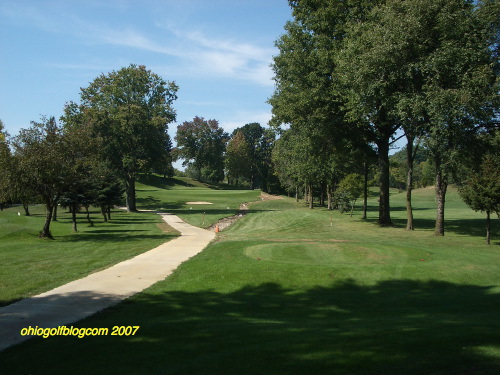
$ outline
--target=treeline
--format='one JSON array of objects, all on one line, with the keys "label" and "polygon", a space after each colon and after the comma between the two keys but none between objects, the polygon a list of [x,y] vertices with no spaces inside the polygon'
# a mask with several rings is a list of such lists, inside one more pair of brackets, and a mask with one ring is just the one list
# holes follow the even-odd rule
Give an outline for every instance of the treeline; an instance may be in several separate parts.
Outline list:
[{"label": "treeline", "polygon": [[234,130],[230,135],[221,128],[216,120],[207,120],[196,116],[192,121],[187,121],[177,127],[177,132],[175,138],[177,146],[173,151],[174,160],[182,159],[188,176],[205,182],[218,183],[225,180],[230,186],[242,186],[251,189],[259,188],[265,192],[276,193],[282,191],[275,173],[271,155],[276,139],[276,132],[272,129],[264,128],[258,123],[250,123]]},{"label": "treeline", "polygon": [[81,89],[79,103],[72,102],[66,103],[59,125],[54,117],[42,118],[41,122],[33,122],[30,128],[21,130],[19,134],[10,139],[0,125],[0,205],[9,202],[22,203],[28,216],[30,203],[44,203],[46,207],[45,224],[39,236],[51,239],[50,224],[57,214],[57,206],[69,207],[73,217],[73,227],[76,232],[76,212],[81,207],[95,206],[100,207],[105,221],[110,220],[110,206],[121,203],[124,192],[128,211],[136,211],[135,181],[138,173],[155,171],[164,174],[172,174],[171,155],[172,144],[167,132],[169,123],[175,120],[175,112],[172,107],[178,88],[175,83],[166,81],[143,66],[131,65],[118,71],[100,75],[87,87]]},{"label": "treeline", "polygon": [[177,147],[173,149],[167,126],[177,118],[173,106],[178,88],[174,82],[167,82],[144,66],[131,65],[118,71],[100,75],[85,88],[81,89],[80,102],[67,102],[58,124],[54,117],[42,117],[41,122],[32,122],[28,129],[23,129],[14,137],[9,137],[0,121],[0,209],[7,203],[22,203],[26,215],[30,215],[29,204],[42,203],[46,206],[46,218],[40,237],[51,238],[50,223],[57,218],[57,207],[69,208],[72,214],[73,230],[77,231],[76,213],[85,208],[90,226],[89,206],[100,207],[104,220],[110,220],[111,207],[123,203],[123,196],[128,211],[136,211],[135,183],[139,173],[158,173],[165,177],[174,175],[173,160],[183,159],[188,175],[202,181],[218,183],[226,179],[229,184],[261,189],[267,192],[281,192],[279,182],[273,171],[271,152],[276,139],[274,130],[262,128],[259,123],[251,123],[235,130],[231,136],[220,127],[217,121],[197,117],[178,126],[176,135]]},{"label": "treeline", "polygon": [[[280,52],[274,59],[276,90],[269,100],[273,113],[272,126],[285,129],[274,148],[277,172],[283,184],[291,188],[305,188],[310,196],[315,190],[327,196],[329,203],[345,177],[353,173],[363,177],[365,194],[368,185],[370,167],[375,161],[380,189],[378,218],[380,225],[391,225],[389,190],[391,182],[407,189],[407,229],[414,229],[411,192],[416,182],[430,184],[429,175],[432,169],[432,184],[436,186],[437,213],[435,235],[444,235],[445,198],[448,185],[453,182],[463,186],[464,198],[467,185],[482,174],[489,183],[476,200],[464,199],[475,209],[490,213],[499,211],[500,182],[498,141],[499,137],[500,4],[498,0],[469,1],[465,0],[349,0],[345,1],[313,0],[289,0],[294,19],[285,25],[285,33],[275,43]],[[389,150],[400,134],[406,139],[405,160],[389,161]]]}]

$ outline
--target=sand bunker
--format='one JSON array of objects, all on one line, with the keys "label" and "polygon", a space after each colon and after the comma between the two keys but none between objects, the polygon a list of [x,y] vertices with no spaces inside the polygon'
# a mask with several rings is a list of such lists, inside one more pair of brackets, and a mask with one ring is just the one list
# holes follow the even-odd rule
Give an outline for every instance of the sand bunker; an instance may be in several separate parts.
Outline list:
[{"label": "sand bunker", "polygon": [[186,204],[191,205],[207,205],[212,204],[214,203],[202,201],[195,201],[193,202],[186,202]]}]

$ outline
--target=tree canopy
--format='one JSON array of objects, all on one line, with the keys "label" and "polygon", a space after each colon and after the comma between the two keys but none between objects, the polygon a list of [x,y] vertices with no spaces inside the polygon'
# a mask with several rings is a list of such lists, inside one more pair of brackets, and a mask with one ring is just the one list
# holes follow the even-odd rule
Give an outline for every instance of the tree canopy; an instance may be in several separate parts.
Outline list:
[{"label": "tree canopy", "polygon": [[[490,126],[498,114],[499,102],[499,2],[495,0],[473,2],[466,0],[386,0],[374,1],[352,0],[337,2],[325,0],[289,0],[294,19],[285,25],[285,33],[276,43],[280,53],[274,58],[273,68],[275,73],[276,89],[269,101],[273,108],[273,125],[286,124],[304,137],[315,140],[313,149],[303,148],[303,152],[317,153],[317,149],[327,149],[330,154],[342,143],[367,151],[370,145],[375,145],[378,156],[380,183],[379,224],[391,225],[389,194],[390,178],[389,149],[400,129],[407,138],[407,187],[408,229],[412,229],[411,195],[414,151],[413,146],[423,140],[436,168],[436,195],[438,203],[436,234],[443,235],[444,198],[448,181],[445,171],[455,168],[453,153],[463,152],[471,138],[482,128]],[[322,157],[323,164],[330,162],[327,157]]]},{"label": "tree canopy", "polygon": [[177,97],[178,86],[173,82],[168,82],[142,65],[133,65],[107,74],[102,74],[98,77],[87,87],[81,89],[81,104],[71,103],[66,105],[63,120],[67,126],[80,126],[86,123],[92,124],[94,133],[103,139],[102,153],[125,183],[126,187],[127,207],[129,211],[136,211],[135,194],[135,180],[138,172],[148,172],[153,168],[158,166],[158,161],[170,162],[169,154],[171,150],[171,141],[167,132],[169,123],[175,120],[175,112],[172,106]]},{"label": "tree canopy", "polygon": [[177,143],[176,156],[179,159],[184,159],[183,166],[191,166],[196,170],[198,179],[216,182],[222,181],[224,177],[224,154],[229,135],[219,125],[218,121],[213,119],[206,120],[202,117],[197,116],[191,121],[186,121],[177,127],[177,132],[175,138]]}]

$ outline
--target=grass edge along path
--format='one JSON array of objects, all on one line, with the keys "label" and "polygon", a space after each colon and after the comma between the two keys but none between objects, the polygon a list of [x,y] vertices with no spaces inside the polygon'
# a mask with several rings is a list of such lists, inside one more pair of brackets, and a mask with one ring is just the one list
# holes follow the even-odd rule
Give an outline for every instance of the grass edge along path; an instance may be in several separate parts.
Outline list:
[{"label": "grass edge along path", "polygon": [[31,206],[31,216],[17,215],[16,207],[6,209],[0,213],[0,252],[2,259],[0,266],[0,307],[24,298],[38,294],[100,270],[149,250],[178,236],[177,232],[163,222],[160,216],[150,212],[127,213],[119,210],[113,212],[111,221],[105,224],[96,210],[90,214],[95,225],[92,228],[80,221],[78,228],[80,232],[72,234],[70,214],[60,211],[58,221],[52,224],[52,230],[55,240],[39,239],[37,233],[43,224],[44,216],[44,208],[40,206]]},{"label": "grass edge along path", "polygon": [[215,233],[191,226],[183,222],[177,217],[173,215],[162,215],[163,220],[180,232],[181,236],[133,258],[114,265],[106,269],[36,296],[25,299],[0,309],[0,350],[29,339],[33,336],[19,334],[24,328],[40,326],[47,328],[53,328],[76,322],[97,312],[116,304],[125,299],[145,289],[155,283],[166,278],[183,262],[202,251],[211,240],[215,237]]}]

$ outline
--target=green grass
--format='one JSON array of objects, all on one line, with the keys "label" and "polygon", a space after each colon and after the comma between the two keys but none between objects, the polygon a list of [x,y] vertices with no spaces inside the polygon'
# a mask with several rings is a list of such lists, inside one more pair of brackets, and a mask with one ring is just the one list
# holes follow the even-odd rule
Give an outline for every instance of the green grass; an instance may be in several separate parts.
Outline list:
[{"label": "green grass", "polygon": [[[447,202],[447,231],[445,237],[433,237],[434,202],[432,189],[415,190],[415,219],[417,230],[410,232],[404,231],[404,194],[392,194],[394,228],[380,228],[376,223],[376,201],[371,201],[369,221],[362,221],[357,210],[352,218],[320,208],[310,210],[290,199],[261,202],[250,207],[250,213],[218,236],[218,240],[197,256],[180,266],[170,277],[122,303],[79,323],[80,327],[111,327],[115,325],[141,325],[137,335],[128,337],[107,336],[83,338],[61,337],[33,340],[0,354],[0,362],[6,374],[85,374],[89,373],[132,374],[397,374],[498,374],[500,370],[500,268],[499,225],[495,219],[494,245],[486,247],[484,239],[484,216],[471,211],[459,200],[455,190],[451,189]],[[167,203],[167,191],[160,191],[158,200]],[[184,199],[180,190],[176,199],[180,202],[191,200],[193,196]],[[227,199],[226,192],[220,191],[221,196]]]},{"label": "green grass", "polygon": [[[201,183],[188,178],[179,177],[168,179],[164,179],[155,175],[150,176],[143,176],[137,186],[137,204],[139,208],[164,211],[176,214],[189,224],[206,228],[217,222],[219,219],[233,215],[238,211],[241,203],[259,201],[260,191],[256,190],[220,190],[216,187]],[[210,205],[199,205],[187,204],[187,202],[195,202],[197,201],[210,202]]]},{"label": "green grass", "polygon": [[71,219],[69,214],[60,209],[57,222],[51,223],[51,230],[56,240],[39,239],[38,235],[44,223],[44,206],[32,206],[31,216],[17,215],[19,208],[10,208],[0,212],[0,253],[2,261],[0,265],[0,306],[11,303],[19,299],[34,295],[83,277],[90,273],[107,267],[151,249],[177,236],[176,232],[165,226],[160,216],[152,213],[128,213],[117,210],[113,211],[111,222],[105,223],[97,212],[92,212],[92,219],[96,225],[90,228],[83,214],[79,218],[78,233],[72,233]]}]

